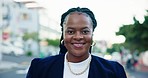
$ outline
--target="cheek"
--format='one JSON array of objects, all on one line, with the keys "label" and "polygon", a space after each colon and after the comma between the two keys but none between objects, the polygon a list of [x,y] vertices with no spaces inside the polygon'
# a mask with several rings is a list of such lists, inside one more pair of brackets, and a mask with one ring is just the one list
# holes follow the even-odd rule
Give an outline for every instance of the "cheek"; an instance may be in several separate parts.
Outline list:
[{"label": "cheek", "polygon": [[86,41],[89,43],[92,43],[92,35],[86,37]]},{"label": "cheek", "polygon": [[71,37],[70,36],[66,36],[65,34],[64,39],[64,46],[68,45],[70,43],[71,39]]}]

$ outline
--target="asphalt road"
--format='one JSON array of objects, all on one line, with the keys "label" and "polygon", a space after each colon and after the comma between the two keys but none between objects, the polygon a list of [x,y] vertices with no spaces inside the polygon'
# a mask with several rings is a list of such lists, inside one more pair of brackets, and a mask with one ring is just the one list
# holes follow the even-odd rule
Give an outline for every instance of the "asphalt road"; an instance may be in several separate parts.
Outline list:
[{"label": "asphalt road", "polygon": [[128,73],[130,78],[148,78],[148,72],[137,71],[131,70],[127,70],[127,74]]},{"label": "asphalt road", "polygon": [[25,78],[26,76],[26,71],[27,73],[26,69],[29,67],[31,60],[35,57],[30,57],[23,55],[25,56],[19,56],[7,55],[3,55],[2,60],[3,61],[5,61],[14,62],[18,64],[18,67],[16,67],[9,69],[1,70],[0,73],[0,78]]},{"label": "asphalt road", "polygon": [[0,78],[25,78],[26,76],[26,74],[24,73],[19,73],[16,71],[21,70],[23,69],[14,68],[12,69],[6,70],[2,72],[0,72]]}]

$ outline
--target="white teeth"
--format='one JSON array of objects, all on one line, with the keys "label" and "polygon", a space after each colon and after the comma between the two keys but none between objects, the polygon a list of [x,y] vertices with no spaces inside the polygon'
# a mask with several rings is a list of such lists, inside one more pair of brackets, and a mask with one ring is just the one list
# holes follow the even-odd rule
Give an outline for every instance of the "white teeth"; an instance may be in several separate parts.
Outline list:
[{"label": "white teeth", "polygon": [[77,47],[82,47],[84,45],[82,44],[72,44]]}]

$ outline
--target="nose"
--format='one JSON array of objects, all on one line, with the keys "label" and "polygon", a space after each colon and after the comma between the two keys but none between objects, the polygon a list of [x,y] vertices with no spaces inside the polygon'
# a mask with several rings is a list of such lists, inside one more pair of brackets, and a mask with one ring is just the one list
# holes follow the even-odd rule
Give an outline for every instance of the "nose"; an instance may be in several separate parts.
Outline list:
[{"label": "nose", "polygon": [[76,32],[73,37],[74,39],[79,40],[83,39],[84,38],[82,34],[80,32]]}]

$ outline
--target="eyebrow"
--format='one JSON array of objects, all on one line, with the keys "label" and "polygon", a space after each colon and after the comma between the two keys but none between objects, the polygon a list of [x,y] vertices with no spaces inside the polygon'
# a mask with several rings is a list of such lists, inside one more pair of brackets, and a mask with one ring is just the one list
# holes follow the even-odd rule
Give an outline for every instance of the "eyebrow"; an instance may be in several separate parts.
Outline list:
[{"label": "eyebrow", "polygon": [[[88,27],[83,27],[79,29],[89,29],[90,31],[90,28]],[[76,29],[73,27],[67,27],[67,29]]]}]

